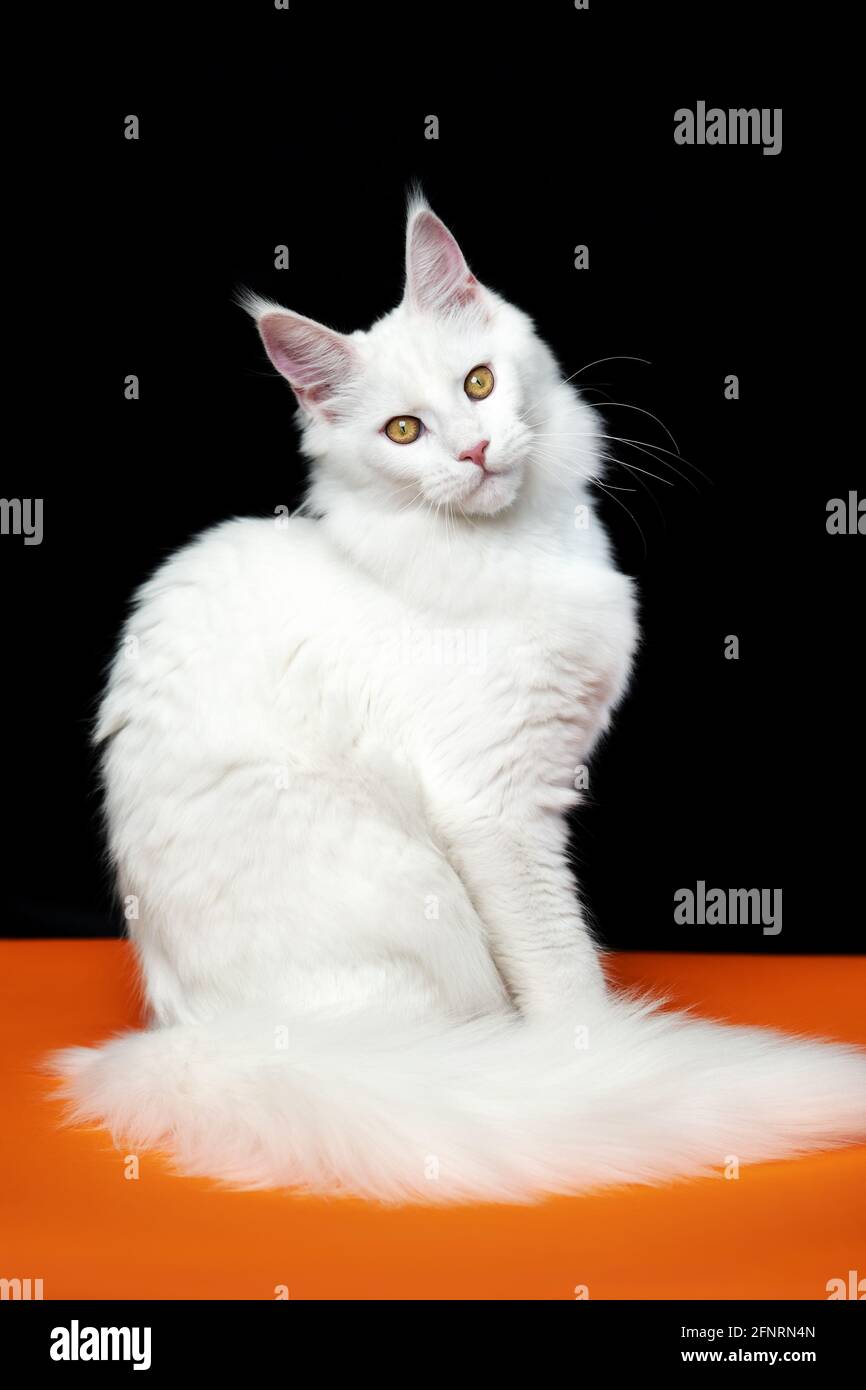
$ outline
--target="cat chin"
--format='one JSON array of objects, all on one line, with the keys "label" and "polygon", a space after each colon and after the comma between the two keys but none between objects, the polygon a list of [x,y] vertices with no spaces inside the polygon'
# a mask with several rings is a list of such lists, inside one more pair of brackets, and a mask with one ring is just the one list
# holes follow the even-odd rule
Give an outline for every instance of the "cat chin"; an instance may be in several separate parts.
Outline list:
[{"label": "cat chin", "polygon": [[460,498],[460,508],[466,515],[494,515],[507,509],[515,500],[519,491],[519,479],[512,471],[505,474],[492,474],[484,478],[483,482],[466,497]]},{"label": "cat chin", "polygon": [[506,467],[503,471],[487,473],[479,482],[477,472],[468,481],[464,478],[440,480],[432,485],[422,486],[425,499],[435,508],[443,507],[456,513],[468,516],[496,515],[512,505],[520,492],[523,471],[519,465]]}]

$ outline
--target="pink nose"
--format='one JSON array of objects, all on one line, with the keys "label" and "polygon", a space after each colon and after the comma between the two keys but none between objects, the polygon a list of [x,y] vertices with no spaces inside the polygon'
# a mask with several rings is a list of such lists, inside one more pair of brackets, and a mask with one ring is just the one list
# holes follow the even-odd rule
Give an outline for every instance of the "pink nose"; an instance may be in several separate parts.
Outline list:
[{"label": "pink nose", "polygon": [[469,449],[461,453],[458,457],[459,461],[465,460],[470,461],[482,468],[485,466],[485,452],[489,444],[490,440],[481,440]]}]

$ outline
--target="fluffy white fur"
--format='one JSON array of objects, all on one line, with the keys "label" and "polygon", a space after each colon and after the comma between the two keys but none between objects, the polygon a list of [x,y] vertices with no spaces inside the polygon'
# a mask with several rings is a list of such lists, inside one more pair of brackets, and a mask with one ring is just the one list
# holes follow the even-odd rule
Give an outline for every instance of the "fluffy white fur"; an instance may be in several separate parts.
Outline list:
[{"label": "fluffy white fur", "polygon": [[[106,1125],[127,1143],[165,1148],[183,1170],[246,1184],[356,1193],[387,1200],[527,1199],[538,1194],[707,1171],[735,1154],[744,1162],[832,1146],[866,1133],[866,1061],[855,1049],[697,1020],[611,993],[582,915],[567,861],[565,812],[578,801],[573,781],[625,688],[638,634],[632,583],[615,570],[589,487],[600,474],[599,424],[522,313],[476,282],[445,226],[419,201],[410,209],[405,300],[367,332],[344,337],[276,306],[250,299],[269,355],[294,388],[312,481],[303,516],[226,522],[173,556],[141,590],[115,662],[96,731],[104,752],[107,826],[121,894],[139,902],[130,926],[152,1015],[151,1029],[55,1058],[76,1117]],[[414,444],[394,444],[382,426],[405,411],[426,426]],[[485,401],[467,398],[463,379],[477,364],[491,367],[496,385]],[[459,455],[487,438],[486,471]],[[588,529],[574,526],[577,506],[591,509]]]}]

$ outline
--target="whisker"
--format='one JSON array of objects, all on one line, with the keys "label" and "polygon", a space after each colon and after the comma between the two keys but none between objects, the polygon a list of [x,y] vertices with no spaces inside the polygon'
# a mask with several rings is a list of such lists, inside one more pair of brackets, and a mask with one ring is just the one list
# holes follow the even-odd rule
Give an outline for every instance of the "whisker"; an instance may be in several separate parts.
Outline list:
[{"label": "whisker", "polygon": [[671,440],[679,457],[679,447],[676,440],[670,431],[659,418],[651,412],[643,408],[626,403],[614,401],[607,401],[607,406],[611,408],[626,408],[644,414],[655,421],[665,432]]},{"label": "whisker", "polygon": [[[655,450],[664,454],[672,454],[662,446],[621,436],[599,436],[614,442],[625,443],[652,458],[658,463],[669,467],[698,492],[695,483],[666,458],[657,458],[650,450]],[[691,468],[708,483],[713,482],[702,470],[679,454],[672,455]]]},{"label": "whisker", "polygon": [[[622,466],[636,473],[642,473],[668,486],[675,486],[672,481],[636,465],[630,464],[605,451],[581,450],[577,448],[576,452],[589,457],[597,457]],[[685,475],[678,474],[693,487],[695,485]],[[672,465],[667,464],[673,471],[678,472]],[[661,463],[666,463],[666,460],[656,460]]]},{"label": "whisker", "polygon": [[561,431],[536,434],[534,439],[586,439],[597,440],[601,439],[619,443],[624,443],[655,458],[656,462],[669,467],[693,487],[694,483],[665,458],[657,458],[649,451],[654,450],[662,454],[669,455],[690,468],[712,486],[713,480],[696,465],[680,453],[674,453],[663,446],[650,442],[623,436],[617,436],[600,432],[576,431]]},{"label": "whisker", "polygon": [[[613,456],[608,454],[603,454],[602,457],[612,462],[617,463],[635,473],[642,473],[646,476],[650,477],[668,486],[674,487],[676,485],[670,480],[662,477],[650,471],[628,463]],[[689,482],[692,480],[684,479]]]},{"label": "whisker", "polygon": [[626,512],[638,530],[642,540],[645,560],[648,555],[646,540],[642,529],[636,519],[626,505],[617,497],[612,493],[598,480],[594,480],[594,484],[604,492]]},{"label": "whisker", "polygon": [[653,365],[646,359],[626,355],[624,356],[614,356],[602,358],[586,364],[568,377],[559,381],[556,386],[537,402],[531,409],[535,410],[545,403],[556,390],[572,381],[584,371],[608,361],[630,360],[642,363],[646,365]]},{"label": "whisker", "polygon": [[[650,487],[638,476],[636,480],[643,490],[651,499],[662,521],[663,526],[667,529],[667,522],[661,506],[656,496]],[[629,465],[628,465],[612,456],[606,455],[610,462],[619,464],[629,470]],[[612,485],[607,481],[606,485],[609,489]]]}]

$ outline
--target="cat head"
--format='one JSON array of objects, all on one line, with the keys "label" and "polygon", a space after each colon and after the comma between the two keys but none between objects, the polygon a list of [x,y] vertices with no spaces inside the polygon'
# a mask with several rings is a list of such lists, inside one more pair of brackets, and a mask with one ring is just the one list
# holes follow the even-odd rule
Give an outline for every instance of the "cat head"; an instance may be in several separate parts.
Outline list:
[{"label": "cat head", "polygon": [[[299,405],[304,451],[314,464],[313,488],[326,494],[341,486],[375,492],[379,505],[400,508],[427,505],[473,516],[493,516],[513,506],[527,488],[529,473],[537,487],[554,478],[555,432],[551,434],[549,404],[561,382],[559,367],[525,314],[477,282],[452,234],[422,199],[410,204],[407,229],[405,294],[400,304],[368,330],[344,335],[269,302],[251,298],[245,304],[254,315],[270,360],[291,385]],[[593,412],[584,406],[587,440],[592,432]],[[582,404],[574,392],[568,392],[573,409]]]}]

